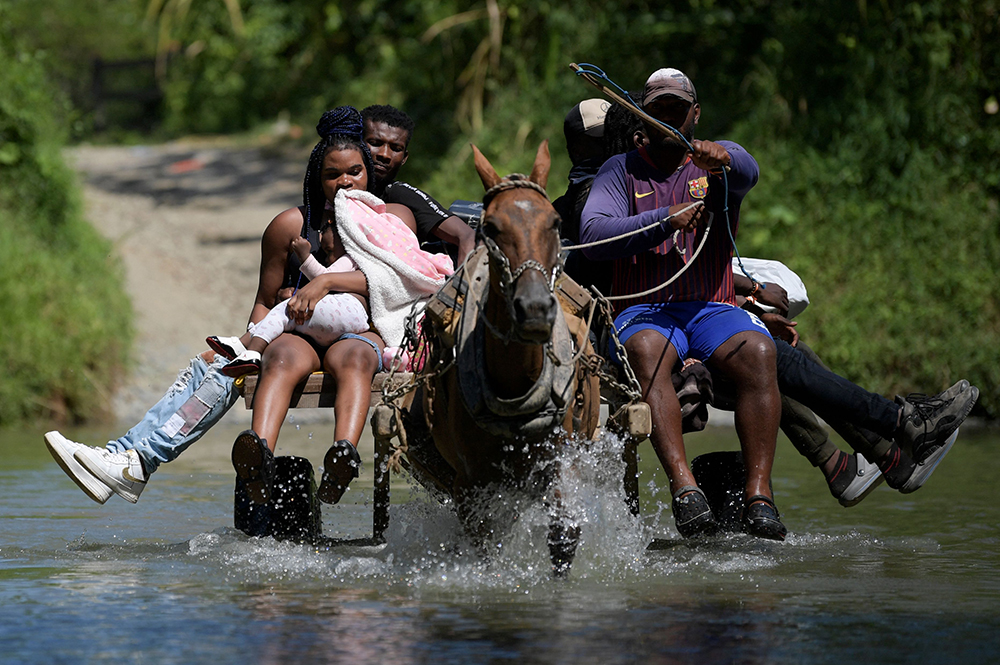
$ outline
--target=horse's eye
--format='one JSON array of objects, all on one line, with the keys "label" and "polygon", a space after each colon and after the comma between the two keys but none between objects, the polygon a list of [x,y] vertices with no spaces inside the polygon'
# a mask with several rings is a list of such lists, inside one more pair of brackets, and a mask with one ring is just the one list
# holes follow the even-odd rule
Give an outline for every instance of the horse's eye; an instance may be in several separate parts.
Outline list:
[{"label": "horse's eye", "polygon": [[481,222],[481,228],[483,232],[487,237],[491,239],[495,239],[499,234],[499,230],[498,226],[491,222],[491,220],[487,218]]}]

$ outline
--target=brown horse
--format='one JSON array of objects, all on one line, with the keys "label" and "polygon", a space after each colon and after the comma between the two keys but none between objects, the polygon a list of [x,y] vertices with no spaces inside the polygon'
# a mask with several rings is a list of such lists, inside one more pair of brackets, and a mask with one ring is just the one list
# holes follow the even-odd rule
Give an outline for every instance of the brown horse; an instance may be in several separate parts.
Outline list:
[{"label": "brown horse", "polygon": [[549,550],[556,574],[569,570],[580,531],[561,502],[559,448],[592,438],[598,425],[600,398],[597,378],[581,360],[592,356],[585,322],[560,306],[557,284],[561,277],[559,217],[544,192],[550,164],[547,141],[539,146],[531,175],[500,178],[485,157],[473,146],[476,168],[487,191],[478,234],[482,244],[456,275],[459,298],[450,324],[423,324],[434,349],[428,368],[422,407],[437,450],[454,472],[447,489],[467,527],[483,542],[501,526],[492,510],[475,510],[476,499],[488,485],[517,490],[545,501],[550,513]]}]

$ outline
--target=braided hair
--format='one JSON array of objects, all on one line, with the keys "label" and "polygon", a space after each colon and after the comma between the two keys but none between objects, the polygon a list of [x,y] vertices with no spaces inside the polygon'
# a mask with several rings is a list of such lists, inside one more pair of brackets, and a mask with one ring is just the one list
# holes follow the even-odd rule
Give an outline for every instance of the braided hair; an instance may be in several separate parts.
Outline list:
[{"label": "braided hair", "polygon": [[356,149],[361,155],[368,178],[368,191],[374,187],[373,162],[369,147],[363,139],[363,128],[362,115],[352,106],[341,106],[324,113],[316,127],[320,139],[311,153],[304,180],[303,191],[306,223],[311,227],[319,230],[323,221],[326,198],[323,190],[321,178],[324,158],[329,150]]},{"label": "braided hair", "polygon": [[604,145],[604,159],[606,160],[615,155],[629,152],[635,148],[633,137],[635,132],[642,129],[642,124],[639,119],[622,105],[615,103],[610,106],[605,116],[603,141]]}]

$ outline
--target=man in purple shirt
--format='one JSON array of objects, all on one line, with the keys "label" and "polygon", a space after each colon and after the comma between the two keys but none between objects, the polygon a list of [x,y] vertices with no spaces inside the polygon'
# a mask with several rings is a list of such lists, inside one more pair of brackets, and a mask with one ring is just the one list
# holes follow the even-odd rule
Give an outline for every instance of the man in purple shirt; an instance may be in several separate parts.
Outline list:
[{"label": "man in purple shirt", "polygon": [[[700,141],[691,138],[701,113],[695,90],[687,76],[675,69],[660,69],[648,77],[641,100],[647,114],[677,129],[686,141],[647,126],[648,145],[610,160],[598,171],[581,218],[581,242],[590,243],[647,227],[645,231],[584,250],[589,259],[613,261],[612,296],[635,295],[618,302],[615,325],[653,414],[651,441],[670,481],[676,527],[684,538],[714,532],[719,526],[687,463],[682,434],[681,411],[670,375],[679,361],[689,357],[703,361],[736,384],[735,420],[747,472],[743,530],[758,537],[783,540],[786,532],[773,502],[770,479],[781,408],[777,382],[774,341],[758,318],[736,307],[731,266],[732,244],[728,233],[737,234],[740,201],[758,180],[758,166],[753,158],[736,143]],[[665,288],[657,288],[683,269],[683,273]]]}]

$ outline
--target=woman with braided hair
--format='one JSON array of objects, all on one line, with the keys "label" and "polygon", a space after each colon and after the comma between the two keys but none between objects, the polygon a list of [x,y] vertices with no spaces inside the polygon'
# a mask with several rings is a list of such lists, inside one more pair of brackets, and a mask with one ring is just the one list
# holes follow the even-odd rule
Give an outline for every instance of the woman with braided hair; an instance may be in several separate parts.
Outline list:
[{"label": "woman with braided hair", "polygon": [[[373,375],[382,369],[383,340],[373,329],[359,334],[348,333],[326,348],[310,338],[293,334],[281,334],[268,345],[261,358],[261,375],[255,392],[252,428],[237,436],[232,453],[234,468],[247,487],[252,502],[267,503],[274,462],[273,451],[295,387],[311,373],[323,369],[336,380],[335,415],[335,442],[326,454],[319,498],[331,504],[339,501],[350,481],[359,474],[360,458],[355,447],[362,434],[370,404],[370,388]],[[318,274],[307,283],[299,269],[299,258],[290,248],[296,237],[306,237],[318,252],[318,233],[332,220],[336,226],[340,221],[332,208],[346,200],[345,192],[352,192],[353,200],[369,189],[372,158],[362,135],[363,127],[361,114],[347,105],[325,113],[316,128],[320,138],[311,155],[304,179],[304,205],[280,212],[264,231],[259,285],[250,321],[257,324],[275,304],[280,289],[291,286],[296,290],[286,303],[287,315],[300,324],[311,318],[321,298],[334,293],[358,294],[363,300],[369,297],[369,283],[361,269]],[[383,210],[401,219],[412,230],[415,226],[411,212],[403,206],[388,205]],[[324,257],[331,262],[347,254],[341,241]]]},{"label": "woman with braided hair", "polygon": [[[362,116],[353,108],[344,106],[325,113],[316,128],[320,138],[310,158],[305,177],[303,205],[283,211],[264,230],[258,287],[248,329],[253,329],[277,302],[288,299],[286,311],[300,324],[312,316],[319,301],[328,294],[355,294],[368,299],[368,283],[372,283],[378,297],[388,284],[400,283],[393,270],[366,263],[374,279],[357,270],[319,275],[309,283],[300,273],[300,260],[291,247],[305,239],[318,259],[333,262],[344,254],[340,243],[322,250],[319,237],[325,225],[339,218],[326,205],[345,201],[349,191],[352,197],[370,197],[369,226],[379,224],[393,251],[406,248],[416,224],[408,207],[383,204],[369,194],[369,174],[374,172],[368,146],[362,139]],[[212,338],[211,350],[196,355],[178,375],[177,380],[134,427],[102,448],[71,441],[56,430],[45,434],[46,446],[62,469],[93,501],[103,504],[116,494],[134,504],[159,465],[173,460],[215,426],[240,397],[233,379],[220,370],[252,340],[249,332],[241,338]],[[263,372],[255,396],[252,429],[239,435],[232,456],[238,474],[248,482],[254,500],[267,500],[273,448],[295,386],[310,373],[324,368],[337,381],[335,442],[326,456],[321,498],[336,503],[359,468],[355,447],[363,430],[369,406],[371,378],[382,366],[383,337],[372,330],[342,337],[328,347],[301,336],[286,333],[273,340],[262,357]],[[396,300],[396,313],[410,305]],[[381,263],[392,264],[388,250]],[[392,219],[397,226],[384,233]],[[388,327],[399,338],[397,325]],[[352,201],[356,212],[364,204]],[[401,287],[403,297],[414,293]],[[385,305],[381,296],[374,304]]]}]

